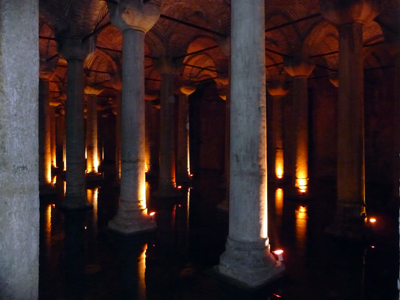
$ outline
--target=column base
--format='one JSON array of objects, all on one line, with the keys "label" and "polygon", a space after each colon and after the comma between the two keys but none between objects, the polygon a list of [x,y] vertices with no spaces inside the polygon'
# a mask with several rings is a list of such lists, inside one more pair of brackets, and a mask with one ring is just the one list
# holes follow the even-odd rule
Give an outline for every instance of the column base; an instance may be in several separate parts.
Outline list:
[{"label": "column base", "polygon": [[326,233],[337,237],[345,238],[355,240],[360,240],[364,239],[368,237],[368,228],[366,225],[366,218],[365,213],[362,212],[360,205],[349,204],[339,204],[336,211],[333,223],[325,230]]},{"label": "column base", "polygon": [[127,214],[126,212],[121,215],[120,213],[113,219],[109,221],[108,225],[111,230],[124,234],[133,234],[150,231],[156,230],[157,226],[156,223],[151,216],[144,215],[142,210],[137,210]]},{"label": "column base", "polygon": [[275,260],[274,256],[269,251],[268,246],[264,246],[264,241],[258,242],[242,242],[234,241],[228,237],[226,245],[226,251],[220,256],[220,264],[215,267],[215,271],[222,275],[227,277],[238,285],[247,288],[257,288],[275,280],[282,276],[285,269],[283,264],[280,262]]},{"label": "column base", "polygon": [[65,210],[79,210],[92,209],[92,205],[88,202],[87,203],[86,197],[73,197],[65,196],[65,197],[62,203],[61,204],[61,208]]}]

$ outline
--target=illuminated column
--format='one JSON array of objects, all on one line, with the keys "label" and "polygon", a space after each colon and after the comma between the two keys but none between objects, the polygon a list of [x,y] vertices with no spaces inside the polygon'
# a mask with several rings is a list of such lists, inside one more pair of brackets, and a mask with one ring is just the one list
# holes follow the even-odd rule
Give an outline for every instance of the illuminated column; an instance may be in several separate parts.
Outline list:
[{"label": "illuminated column", "polygon": [[65,198],[62,204],[63,208],[68,209],[78,209],[90,207],[90,205],[87,201],[86,197],[85,180],[85,163],[84,120],[84,83],[83,62],[89,53],[89,45],[83,42],[79,39],[64,39],[59,42],[58,47],[58,51],[67,61],[67,98],[65,106],[66,140],[66,193]]},{"label": "illuminated column", "polygon": [[145,148],[145,153],[146,171],[147,175],[145,176],[154,177],[155,175],[155,170],[157,163],[158,153],[156,150],[155,134],[154,131],[157,130],[153,124],[154,122],[154,112],[153,101],[157,99],[158,95],[154,93],[149,93],[151,94],[145,93],[145,117],[146,127],[145,131],[146,135]]},{"label": "illuminated column", "polygon": [[38,165],[39,159],[38,151],[39,147],[38,126],[39,63],[38,38],[39,0],[23,0],[19,1],[5,0],[0,0],[0,121],[0,229],[0,299],[39,299],[39,224],[40,220],[39,207],[39,169]]},{"label": "illuminated column", "polygon": [[160,106],[160,132],[159,177],[159,186],[157,195],[161,197],[170,197],[176,195],[175,184],[175,136],[174,115],[175,107],[174,84],[174,76],[176,68],[172,59],[162,58],[154,61],[155,68],[159,73],[161,77]]},{"label": "illuminated column", "polygon": [[315,66],[305,59],[299,56],[296,56],[289,60],[285,61],[285,69],[289,75],[293,76],[293,107],[295,118],[295,171],[296,177],[295,182],[295,186],[301,194],[307,192],[308,180],[308,89],[307,78],[312,72]]},{"label": "illuminated column", "polygon": [[58,113],[56,129],[56,139],[57,155],[59,155],[59,157],[57,157],[57,165],[59,166],[60,170],[64,170],[65,172],[66,162],[66,145],[65,141],[66,137],[65,132],[65,110],[63,106],[62,106],[58,108]]},{"label": "illuminated column", "polygon": [[195,88],[191,86],[183,86],[179,88],[181,93],[179,96],[178,103],[178,116],[177,157],[177,181],[180,183],[186,183],[190,181],[190,164],[189,153],[190,155],[189,146],[189,126],[188,103],[188,96],[192,94],[195,90]]},{"label": "illuminated column", "polygon": [[57,167],[56,158],[56,116],[55,111],[56,107],[54,105],[50,105],[49,111],[50,115],[50,134],[51,162],[51,166],[55,168]]},{"label": "illuminated column", "polygon": [[364,108],[363,43],[363,25],[377,16],[378,12],[377,4],[371,0],[358,1],[352,0],[344,2],[337,0],[323,1],[319,0],[323,17],[337,25],[339,33],[339,76],[338,99],[338,117],[337,180],[337,201],[335,221],[327,231],[335,235],[353,237],[362,235],[361,229],[365,219],[365,173],[364,150]]},{"label": "illuminated column", "polygon": [[54,191],[53,187],[51,183],[51,152],[50,119],[49,92],[49,80],[42,77],[39,80],[39,157],[40,161],[39,166],[39,176],[40,194],[46,194],[51,193],[52,189]]},{"label": "illuminated column", "polygon": [[232,278],[250,287],[256,287],[276,278],[284,269],[282,265],[278,263],[270,252],[267,225],[268,221],[267,208],[266,126],[265,47],[265,12],[263,0],[244,1],[240,0],[232,0],[231,5],[232,12],[231,43],[232,50],[231,63],[231,137],[230,150],[231,148],[229,230],[225,251],[220,258],[220,264],[215,268],[222,274]]},{"label": "illuminated column", "polygon": [[85,92],[87,95],[87,107],[86,130],[86,148],[87,154],[86,169],[87,175],[98,175],[99,158],[98,147],[98,136],[97,103],[97,97],[102,91],[102,89],[98,89],[90,86],[85,86]]},{"label": "illuminated column", "polygon": [[111,229],[128,234],[155,229],[156,225],[152,218],[147,214],[146,205],[145,182],[145,133],[144,72],[144,42],[145,34],[158,20],[160,13],[160,7],[152,1],[144,3],[140,0],[124,1],[123,5],[107,2],[108,6],[111,22],[122,31],[123,39],[123,52],[121,115],[121,163],[120,203],[117,215],[108,223]]},{"label": "illuminated column", "polygon": [[270,166],[275,170],[276,179],[281,180],[284,176],[284,158],[283,135],[283,120],[282,122],[283,114],[283,97],[287,94],[288,90],[283,89],[282,84],[275,82],[267,87],[269,93],[272,97],[272,126],[274,154],[274,165]]}]

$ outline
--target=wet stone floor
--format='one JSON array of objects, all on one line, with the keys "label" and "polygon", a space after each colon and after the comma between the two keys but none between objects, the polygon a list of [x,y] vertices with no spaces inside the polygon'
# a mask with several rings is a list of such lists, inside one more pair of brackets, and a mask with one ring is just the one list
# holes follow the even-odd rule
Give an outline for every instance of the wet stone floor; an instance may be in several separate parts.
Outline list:
[{"label": "wet stone floor", "polygon": [[[243,290],[220,278],[213,272],[213,266],[218,264],[220,255],[224,250],[228,229],[228,213],[220,208],[226,192],[221,187],[221,176],[212,172],[204,172],[200,178],[194,178],[191,186],[182,186],[181,195],[170,199],[159,199],[152,196],[157,187],[156,183],[149,181],[147,188],[147,205],[149,211],[154,211],[157,230],[152,233],[128,236],[118,234],[108,229],[107,223],[116,213],[118,205],[118,189],[113,182],[113,176],[87,188],[87,197],[93,208],[85,211],[64,212],[60,208],[64,192],[64,181],[57,179],[58,196],[41,198],[40,274],[40,299],[140,299],[157,300],[181,299],[200,300],[229,299],[348,300],[358,299],[379,300],[398,299],[397,281],[398,275],[398,232],[397,213],[385,207],[376,206],[370,215],[374,215],[378,222],[371,224],[371,236],[368,241],[356,242],[338,240],[326,235],[324,230],[332,219],[334,208],[334,189],[313,187],[312,197],[301,199],[292,199],[285,196],[286,187],[269,184],[268,206],[269,210],[269,231],[271,250],[282,249],[286,273],[282,279],[256,290]],[[372,202],[382,194],[376,188],[370,196]]]}]

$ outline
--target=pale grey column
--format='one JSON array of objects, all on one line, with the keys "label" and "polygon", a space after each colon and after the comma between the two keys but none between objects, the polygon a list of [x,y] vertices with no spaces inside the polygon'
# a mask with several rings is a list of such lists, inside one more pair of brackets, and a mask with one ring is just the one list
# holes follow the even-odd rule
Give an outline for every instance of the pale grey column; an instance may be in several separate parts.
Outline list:
[{"label": "pale grey column", "polygon": [[230,144],[231,153],[230,158],[230,197],[229,220],[229,233],[226,245],[226,251],[220,256],[220,264],[215,268],[222,274],[232,278],[250,287],[255,287],[263,284],[277,277],[283,270],[283,266],[278,263],[270,252],[267,225],[268,220],[267,211],[267,176],[266,153],[266,98],[265,75],[265,9],[263,0],[246,1],[235,0],[231,2],[232,15],[231,40],[232,53],[231,60],[231,134],[232,138]]},{"label": "pale grey column", "polygon": [[90,205],[87,201],[86,197],[85,178],[85,160],[84,121],[84,83],[83,62],[88,53],[87,47],[78,39],[64,39],[58,45],[58,51],[67,61],[67,99],[65,103],[66,142],[66,193],[65,198],[62,204],[63,208],[68,209],[80,209],[90,207]]},{"label": "pale grey column", "polygon": [[39,198],[38,163],[39,159],[38,128],[38,105],[39,65],[38,38],[39,0],[0,0],[0,150],[0,278],[0,299],[38,299],[39,269]]},{"label": "pale grey column", "polygon": [[[127,234],[156,229],[156,224],[147,213],[146,206],[145,179],[145,133],[144,72],[144,40],[145,34],[155,23],[159,19],[160,7],[152,1],[145,3],[138,0],[131,0],[120,6],[115,3],[108,3],[111,22],[122,31],[123,39],[122,95],[121,108],[121,168],[120,203],[117,215],[108,223],[111,229]],[[125,18],[126,14],[134,15],[138,18]]]},{"label": "pale grey column", "polygon": [[122,94],[120,90],[117,91],[117,96],[115,100],[116,104],[116,151],[115,155],[116,171],[116,181],[119,182],[121,178],[121,100]]}]

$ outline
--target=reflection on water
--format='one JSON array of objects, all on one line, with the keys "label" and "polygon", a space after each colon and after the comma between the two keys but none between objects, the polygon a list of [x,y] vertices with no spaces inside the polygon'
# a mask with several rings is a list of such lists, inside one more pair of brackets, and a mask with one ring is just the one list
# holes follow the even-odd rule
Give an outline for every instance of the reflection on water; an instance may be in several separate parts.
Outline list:
[{"label": "reflection on water", "polygon": [[98,218],[98,196],[99,188],[97,187],[93,189],[87,189],[87,197],[88,201],[92,206],[93,207],[92,216],[93,230],[96,230],[97,226]]},{"label": "reflection on water", "polygon": [[298,250],[304,251],[306,239],[307,223],[307,210],[306,206],[301,206],[295,211],[296,217],[296,224],[295,222],[296,230],[296,234],[297,244]]},{"label": "reflection on water", "polygon": [[142,251],[139,256],[138,259],[138,289],[139,299],[145,299],[146,291],[145,275],[146,271],[146,253],[148,246],[149,245],[145,244]]},{"label": "reflection on water", "polygon": [[275,204],[276,214],[279,218],[280,217],[282,216],[283,206],[284,193],[282,188],[277,188],[275,192]]}]

